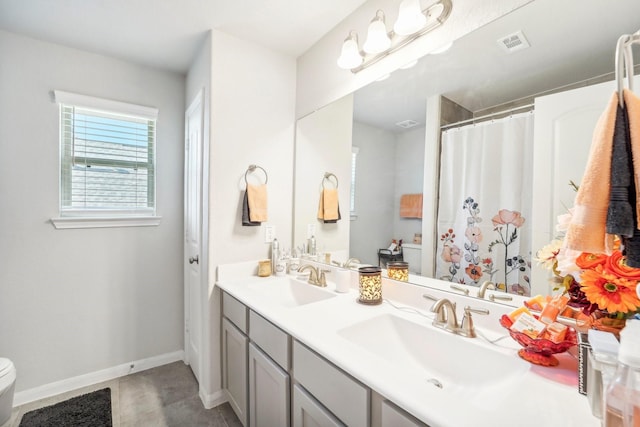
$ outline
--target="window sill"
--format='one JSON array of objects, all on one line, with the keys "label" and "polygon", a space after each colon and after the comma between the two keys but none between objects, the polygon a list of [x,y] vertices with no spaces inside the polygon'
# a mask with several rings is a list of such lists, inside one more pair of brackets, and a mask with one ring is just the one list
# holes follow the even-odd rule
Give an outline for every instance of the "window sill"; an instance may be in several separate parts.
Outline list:
[{"label": "window sill", "polygon": [[51,218],[51,222],[56,229],[76,229],[97,228],[128,227],[159,226],[162,217],[158,216],[130,216],[128,217],[63,217]]}]

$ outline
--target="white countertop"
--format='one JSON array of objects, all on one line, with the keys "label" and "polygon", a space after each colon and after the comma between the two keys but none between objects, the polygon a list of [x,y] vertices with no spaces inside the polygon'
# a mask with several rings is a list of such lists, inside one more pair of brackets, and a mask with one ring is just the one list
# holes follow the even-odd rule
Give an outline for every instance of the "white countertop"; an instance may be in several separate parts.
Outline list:
[{"label": "white countertop", "polygon": [[[285,308],[251,290],[247,283],[280,279],[276,277],[260,278],[252,275],[255,263],[219,266],[217,285],[255,311],[369,387],[432,427],[447,426],[516,426],[577,427],[600,426],[600,421],[592,416],[587,398],[577,392],[577,361],[574,355],[567,353],[557,355],[561,365],[551,368],[536,366],[519,359],[516,351],[520,348],[497,322],[500,316],[511,311],[510,307],[409,284],[383,280],[383,295],[386,301],[376,306],[366,306],[356,302],[358,295],[356,287],[357,273],[353,273],[352,289],[346,294],[335,293],[336,297],[292,308]],[[490,316],[474,316],[475,329],[491,340],[508,335],[492,345],[481,337],[475,338],[454,337],[461,340],[477,340],[474,344],[511,355],[527,366],[523,374],[482,388],[463,388],[445,384],[441,390],[404,366],[395,365],[367,351],[340,335],[338,331],[353,324],[387,313],[423,325],[430,325],[433,314],[428,311],[431,303],[421,298],[423,293],[430,293],[439,298],[445,296],[461,305],[490,308]],[[468,363],[474,366],[474,355],[469,353]],[[412,307],[405,311],[391,305]],[[333,292],[334,286],[329,282],[328,291]],[[436,328],[436,333],[451,334]],[[446,352],[447,348],[433,350]],[[498,378],[501,372],[494,372]]]}]

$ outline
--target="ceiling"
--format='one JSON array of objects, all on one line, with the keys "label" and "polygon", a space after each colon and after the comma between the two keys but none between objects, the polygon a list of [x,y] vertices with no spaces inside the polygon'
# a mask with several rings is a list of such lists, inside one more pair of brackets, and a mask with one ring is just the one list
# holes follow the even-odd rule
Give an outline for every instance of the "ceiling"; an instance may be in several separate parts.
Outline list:
[{"label": "ceiling", "polygon": [[185,74],[210,29],[215,29],[297,58],[338,23],[360,6],[366,0],[116,0],[0,0],[0,29],[76,48],[108,55]]},{"label": "ceiling", "polygon": [[[450,50],[441,55],[427,55],[412,69],[395,71],[387,80],[375,82],[356,92],[354,106],[356,120],[395,132],[404,131],[394,123],[409,119],[424,124],[426,99],[430,95],[441,94],[474,112],[604,74],[613,72],[616,41],[622,35],[640,30],[640,0],[603,1],[599,0],[536,0],[456,41]],[[498,44],[497,40],[521,29],[532,47],[507,54]]]}]

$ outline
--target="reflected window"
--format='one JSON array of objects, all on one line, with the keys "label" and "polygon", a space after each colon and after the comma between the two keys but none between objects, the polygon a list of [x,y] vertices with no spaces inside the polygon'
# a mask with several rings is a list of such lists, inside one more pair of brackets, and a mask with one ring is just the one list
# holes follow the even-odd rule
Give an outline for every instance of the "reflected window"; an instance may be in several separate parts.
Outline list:
[{"label": "reflected window", "polygon": [[357,159],[357,155],[359,151],[359,147],[352,146],[351,163],[351,178],[350,201],[350,216],[353,221],[357,216],[355,207],[356,189],[356,175]]}]

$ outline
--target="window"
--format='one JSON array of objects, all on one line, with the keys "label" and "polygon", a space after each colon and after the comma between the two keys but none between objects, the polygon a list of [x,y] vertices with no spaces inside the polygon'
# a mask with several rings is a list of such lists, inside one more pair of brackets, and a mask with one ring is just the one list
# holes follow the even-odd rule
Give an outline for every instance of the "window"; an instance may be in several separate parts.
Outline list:
[{"label": "window", "polygon": [[351,165],[351,181],[350,204],[350,216],[352,220],[357,219],[357,214],[355,210],[356,185],[356,175],[357,155],[359,151],[359,147],[352,146]]},{"label": "window", "polygon": [[[56,100],[60,105],[60,216],[64,218],[110,218],[153,217],[155,213],[155,141],[157,109],[56,91]],[[154,225],[150,224],[138,224],[134,222],[125,225]],[[109,225],[96,225],[94,220],[92,227]]]}]

